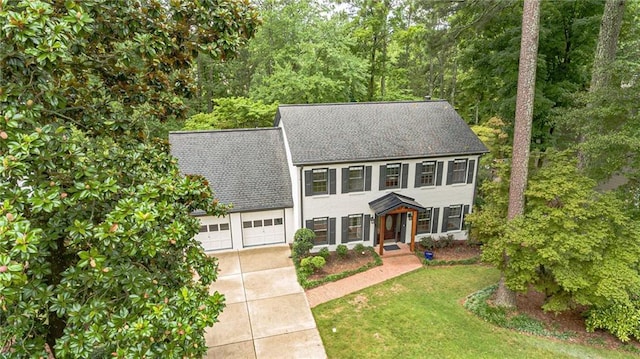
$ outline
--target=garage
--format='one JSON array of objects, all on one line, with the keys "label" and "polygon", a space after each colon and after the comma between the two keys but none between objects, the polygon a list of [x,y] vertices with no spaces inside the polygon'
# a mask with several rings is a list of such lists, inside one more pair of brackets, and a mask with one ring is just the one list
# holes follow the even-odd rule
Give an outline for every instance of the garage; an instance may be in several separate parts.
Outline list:
[{"label": "garage", "polygon": [[243,246],[247,247],[271,244],[285,243],[284,210],[273,210],[270,211],[242,213],[242,224]]},{"label": "garage", "polygon": [[229,219],[228,217],[222,218],[212,217],[206,216],[208,217],[200,217],[201,224],[199,233],[196,235],[196,239],[201,242],[205,251],[212,251],[226,249],[232,249],[233,247]]}]

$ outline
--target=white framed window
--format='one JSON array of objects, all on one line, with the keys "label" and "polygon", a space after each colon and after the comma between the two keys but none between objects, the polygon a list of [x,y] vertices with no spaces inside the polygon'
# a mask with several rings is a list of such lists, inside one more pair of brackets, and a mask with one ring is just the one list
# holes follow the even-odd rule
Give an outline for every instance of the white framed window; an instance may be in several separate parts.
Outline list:
[{"label": "white framed window", "polygon": [[323,245],[328,244],[328,217],[321,218],[313,218],[313,230],[316,236],[314,240],[314,245]]},{"label": "white framed window", "polygon": [[400,188],[400,179],[401,167],[400,163],[390,164],[386,165],[385,178],[385,188]]},{"label": "white framed window", "polygon": [[321,169],[312,169],[312,190],[314,195],[321,194],[328,194],[328,171],[325,167]]},{"label": "white framed window", "polygon": [[453,206],[449,206],[448,211],[447,218],[443,219],[447,221],[446,227],[447,231],[453,231],[461,229],[462,213],[462,205],[457,205]]},{"label": "white framed window", "polygon": [[420,177],[420,186],[434,186],[436,183],[436,161],[426,161],[422,163]]},{"label": "white framed window", "polygon": [[362,235],[363,223],[363,216],[360,214],[356,215],[349,215],[348,218],[347,241],[361,241],[363,237]]},{"label": "white framed window", "polygon": [[420,212],[418,212],[416,229],[417,233],[431,233],[432,223],[432,208],[427,208],[426,211]]},{"label": "white framed window", "polygon": [[353,166],[348,169],[349,178],[348,183],[348,191],[353,192],[364,191],[364,182],[365,178],[364,171],[364,166]]},{"label": "white framed window", "polygon": [[451,179],[451,184],[462,183],[466,183],[467,165],[467,159],[457,159],[452,162]]}]

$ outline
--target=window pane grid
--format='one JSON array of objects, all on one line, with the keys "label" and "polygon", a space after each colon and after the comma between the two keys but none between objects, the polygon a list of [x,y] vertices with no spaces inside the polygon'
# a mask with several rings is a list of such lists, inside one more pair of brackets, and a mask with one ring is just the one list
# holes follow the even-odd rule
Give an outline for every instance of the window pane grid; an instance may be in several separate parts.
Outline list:
[{"label": "window pane grid", "polygon": [[327,169],[315,169],[312,171],[313,175],[313,181],[312,188],[314,194],[324,194],[328,193],[327,188],[328,188],[327,183]]},{"label": "window pane grid", "polygon": [[348,241],[357,241],[362,240],[362,215],[350,215],[348,221]]},{"label": "window pane grid", "polygon": [[417,225],[417,232],[422,233],[430,233],[431,231],[431,217],[432,209],[430,208],[423,212],[419,212],[418,214]]},{"label": "window pane grid", "polygon": [[398,164],[390,164],[392,165],[387,165],[386,170],[385,188],[395,188],[399,187],[400,169],[400,165]]},{"label": "window pane grid", "polygon": [[456,206],[449,207],[449,212],[447,220],[447,230],[458,230],[460,229],[462,209],[460,205]]},{"label": "window pane grid", "polygon": [[421,185],[428,186],[434,185],[435,183],[435,170],[436,166],[435,162],[425,162],[422,164],[421,181]]},{"label": "window pane grid", "polygon": [[452,182],[455,183],[464,183],[466,180],[466,173],[467,161],[465,160],[457,160],[453,162],[452,177]]},{"label": "window pane grid", "polygon": [[349,167],[349,191],[364,191],[364,177],[363,175],[364,169],[361,165],[360,167]]},{"label": "window pane grid", "polygon": [[325,216],[325,218],[317,218],[313,220],[314,227],[313,229],[316,236],[314,240],[314,245],[319,245],[328,244],[328,238],[327,234],[328,230],[328,220]]}]

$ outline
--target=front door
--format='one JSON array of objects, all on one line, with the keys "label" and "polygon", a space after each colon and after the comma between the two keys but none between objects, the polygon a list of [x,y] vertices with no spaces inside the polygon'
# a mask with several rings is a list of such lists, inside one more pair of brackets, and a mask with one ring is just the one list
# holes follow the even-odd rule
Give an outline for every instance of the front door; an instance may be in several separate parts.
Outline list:
[{"label": "front door", "polygon": [[389,240],[393,240],[395,243],[396,237],[396,215],[386,215],[385,221],[384,236],[385,241]]}]

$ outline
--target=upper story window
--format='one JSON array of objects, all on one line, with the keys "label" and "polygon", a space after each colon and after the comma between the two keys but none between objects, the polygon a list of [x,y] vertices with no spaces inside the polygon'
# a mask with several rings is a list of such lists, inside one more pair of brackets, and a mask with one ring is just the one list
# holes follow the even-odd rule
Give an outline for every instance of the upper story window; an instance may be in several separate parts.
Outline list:
[{"label": "upper story window", "polygon": [[432,219],[432,209],[427,207],[426,211],[422,212],[418,212],[417,221],[417,233],[429,233],[431,232],[432,224],[431,217]]},{"label": "upper story window", "polygon": [[415,187],[429,187],[438,186],[442,185],[442,181],[444,162],[442,161],[423,161],[416,163],[415,171]]},{"label": "upper story window", "polygon": [[448,162],[447,179],[446,183],[449,184],[464,183],[469,184],[473,183],[475,171],[475,159],[456,159]]},{"label": "upper story window", "polygon": [[358,192],[369,191],[371,190],[371,182],[372,166],[351,166],[342,168],[342,193]]},{"label": "upper story window", "polygon": [[452,183],[465,183],[466,181],[467,164],[467,160],[456,160],[453,162],[452,177]]},{"label": "upper story window", "polygon": [[319,168],[319,169],[306,170],[304,175],[305,189],[305,196],[335,194],[336,184],[335,185],[336,177],[336,169]]},{"label": "upper story window", "polygon": [[313,194],[328,194],[328,176],[327,169],[312,169],[313,177],[313,185],[312,183]]},{"label": "upper story window", "polygon": [[408,178],[407,176],[409,164],[393,163],[389,164],[380,166],[380,179],[379,188],[380,190],[389,189],[407,188]]},{"label": "upper story window", "polygon": [[401,167],[399,163],[394,164],[390,164],[386,166],[385,177],[385,188],[400,188],[400,175]]},{"label": "upper story window", "polygon": [[436,173],[436,161],[429,161],[427,162],[423,162],[421,167],[420,180],[420,186],[431,186],[435,185]]},{"label": "upper story window", "polygon": [[353,192],[364,191],[365,176],[364,175],[364,166],[352,166],[354,167],[349,167],[348,172],[348,191]]}]

